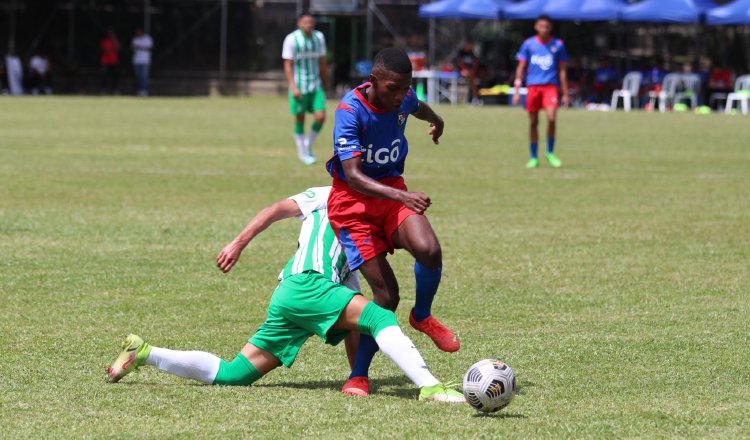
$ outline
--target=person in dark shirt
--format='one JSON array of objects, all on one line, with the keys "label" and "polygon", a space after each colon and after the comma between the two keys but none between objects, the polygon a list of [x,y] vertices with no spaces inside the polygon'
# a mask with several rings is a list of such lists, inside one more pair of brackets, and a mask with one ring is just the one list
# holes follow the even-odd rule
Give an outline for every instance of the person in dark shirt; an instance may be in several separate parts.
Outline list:
[{"label": "person in dark shirt", "polygon": [[474,52],[474,42],[471,40],[467,40],[458,52],[456,56],[456,66],[462,77],[466,78],[469,83],[471,92],[471,102],[474,103],[478,102],[478,92],[477,77],[480,65],[479,59]]}]

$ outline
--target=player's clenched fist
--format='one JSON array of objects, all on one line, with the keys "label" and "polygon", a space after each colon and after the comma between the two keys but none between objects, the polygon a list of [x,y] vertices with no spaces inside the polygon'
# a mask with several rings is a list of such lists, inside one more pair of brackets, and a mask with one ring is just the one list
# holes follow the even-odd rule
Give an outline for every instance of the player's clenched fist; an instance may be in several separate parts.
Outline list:
[{"label": "player's clenched fist", "polygon": [[419,214],[423,214],[431,204],[430,198],[425,194],[421,192],[407,192],[403,192],[403,193],[401,202],[408,208],[418,213]]}]

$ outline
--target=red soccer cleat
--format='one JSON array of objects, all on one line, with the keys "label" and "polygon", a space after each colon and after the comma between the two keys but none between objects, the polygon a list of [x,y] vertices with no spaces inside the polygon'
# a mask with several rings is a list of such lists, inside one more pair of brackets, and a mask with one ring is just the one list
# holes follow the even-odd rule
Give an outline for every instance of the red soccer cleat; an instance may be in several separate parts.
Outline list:
[{"label": "red soccer cleat", "polygon": [[369,381],[367,377],[352,377],[346,381],[342,388],[342,392],[346,394],[358,396],[369,396]]},{"label": "red soccer cleat", "polygon": [[409,317],[409,321],[412,327],[417,330],[424,333],[433,340],[433,341],[439,349],[445,352],[457,352],[460,348],[460,341],[456,335],[449,329],[440,323],[432,315],[420,322],[417,322],[414,316],[414,310],[412,309]]}]

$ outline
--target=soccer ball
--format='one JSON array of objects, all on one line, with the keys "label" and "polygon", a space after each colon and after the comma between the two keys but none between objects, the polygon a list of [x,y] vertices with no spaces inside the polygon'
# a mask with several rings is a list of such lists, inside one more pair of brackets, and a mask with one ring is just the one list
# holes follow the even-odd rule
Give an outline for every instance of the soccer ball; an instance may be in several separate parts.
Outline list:
[{"label": "soccer ball", "polygon": [[476,363],[469,368],[463,379],[463,393],[468,403],[480,412],[495,412],[507,406],[511,401],[515,393],[515,376],[510,366],[499,360],[493,359],[485,359]]}]

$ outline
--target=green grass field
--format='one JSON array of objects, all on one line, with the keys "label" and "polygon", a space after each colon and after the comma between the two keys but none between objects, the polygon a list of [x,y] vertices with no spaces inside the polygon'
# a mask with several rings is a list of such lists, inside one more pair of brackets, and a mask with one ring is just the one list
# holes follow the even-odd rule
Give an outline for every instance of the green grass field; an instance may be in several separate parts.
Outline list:
[{"label": "green grass field", "polygon": [[[428,213],[444,249],[444,276],[434,313],[460,333],[463,345],[457,354],[440,353],[423,335],[405,327],[438,378],[458,380],[477,359],[499,357],[514,367],[520,391],[510,407],[492,416],[480,416],[469,407],[417,402],[415,389],[385,357],[378,354],[371,370],[375,392],[369,399],[344,396],[338,390],[349,372],[342,347],[329,347],[311,338],[292,369],[279,369],[249,388],[213,387],[186,381],[146,366],[116,385],[104,384],[104,374],[125,334],[134,331],[160,347],[207,350],[231,359],[262,320],[279,271],[295,248],[298,221],[276,224],[249,246],[238,266],[226,276],[214,267],[214,257],[256,211],[275,200],[330,181],[321,164],[307,168],[297,162],[284,98],[208,99],[1,98],[0,103],[0,334],[0,438],[72,437],[321,438],[593,438],[750,437],[750,203],[750,119],[717,115],[562,112],[557,146],[565,168],[526,170],[526,121],[524,112],[498,108],[439,107],[447,128],[440,146],[430,145],[424,122],[410,120],[411,148],[405,175],[410,188],[428,193],[434,202]],[[399,251],[391,259],[402,286],[399,320],[404,324],[415,295],[410,257]],[[323,157],[333,124],[332,112],[316,151]]]}]

